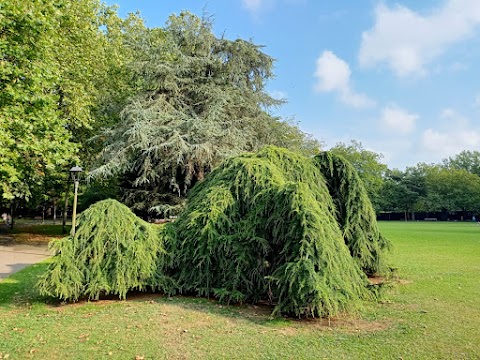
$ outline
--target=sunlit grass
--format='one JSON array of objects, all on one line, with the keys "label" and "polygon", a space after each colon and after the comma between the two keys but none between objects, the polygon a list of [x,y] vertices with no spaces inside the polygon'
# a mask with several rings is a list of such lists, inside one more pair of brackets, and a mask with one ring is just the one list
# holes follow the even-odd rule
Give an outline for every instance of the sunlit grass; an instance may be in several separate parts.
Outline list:
[{"label": "sunlit grass", "polygon": [[[52,239],[61,237],[66,236],[63,232],[63,226],[60,224],[52,225],[54,224],[45,224],[28,222],[24,222],[20,220],[14,225],[13,229],[9,230],[6,234],[13,238],[17,243],[39,243],[48,244]],[[67,234],[70,232],[71,226],[70,224],[66,224],[65,233]]]},{"label": "sunlit grass", "polygon": [[399,279],[379,303],[367,303],[360,313],[328,320],[299,321],[295,319],[269,319],[270,307],[226,306],[207,299],[183,297],[170,298],[149,294],[131,295],[127,301],[107,300],[74,304],[59,304],[50,299],[39,298],[33,286],[37,277],[47,266],[43,263],[27,268],[0,283],[0,353],[9,355],[9,359],[133,359],[137,356],[147,359],[324,359],[480,359],[480,307],[477,302],[480,295],[480,225],[455,223],[392,223],[380,223],[383,233],[393,241],[394,249],[391,260]]}]

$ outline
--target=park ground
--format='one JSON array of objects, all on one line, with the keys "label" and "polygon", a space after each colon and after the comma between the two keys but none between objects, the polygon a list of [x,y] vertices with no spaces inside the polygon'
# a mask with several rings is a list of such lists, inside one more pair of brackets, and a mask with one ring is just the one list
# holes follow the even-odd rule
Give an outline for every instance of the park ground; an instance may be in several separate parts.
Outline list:
[{"label": "park ground", "polygon": [[[46,262],[30,266],[0,282],[0,359],[273,359],[480,359],[480,308],[478,304],[480,293],[480,226],[470,223],[383,222],[380,226],[382,231],[393,243],[391,262],[396,271],[393,279],[378,302],[364,304],[358,312],[329,319],[301,320],[287,318],[271,319],[269,315],[271,309],[266,306],[227,306],[209,299],[185,297],[170,298],[155,294],[131,294],[126,301],[110,299],[72,304],[62,304],[49,299],[39,297],[34,288],[37,277],[46,269]],[[23,235],[24,240],[42,240],[42,233],[35,236]]]}]

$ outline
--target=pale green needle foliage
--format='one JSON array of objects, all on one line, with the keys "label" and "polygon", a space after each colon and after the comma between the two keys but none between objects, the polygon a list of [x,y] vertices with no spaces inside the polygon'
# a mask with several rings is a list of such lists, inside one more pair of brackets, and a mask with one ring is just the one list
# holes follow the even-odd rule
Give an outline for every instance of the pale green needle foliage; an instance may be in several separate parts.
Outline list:
[{"label": "pale green needle foliage", "polygon": [[364,272],[370,275],[377,273],[382,273],[387,270],[381,255],[384,250],[389,247],[389,242],[379,233],[375,213],[365,187],[353,165],[341,156],[331,152],[323,152],[313,159],[327,180],[327,186],[335,204],[337,221],[343,233],[344,239],[353,257]]},{"label": "pale green needle foliage", "polygon": [[[227,302],[268,300],[276,305],[274,314],[287,313],[299,316],[327,316],[353,308],[360,300],[375,296],[369,290],[367,277],[364,271],[373,269],[383,255],[383,239],[378,232],[374,213],[363,186],[351,165],[340,161],[330,161],[328,166],[324,165],[325,159],[333,159],[327,154],[313,159],[285,149],[269,146],[255,154],[247,154],[229,159],[193,188],[189,195],[186,208],[176,222],[167,225],[164,235],[171,261],[165,264],[164,272],[176,279],[179,293],[193,293],[204,296],[213,296]],[[331,189],[332,179],[337,179],[341,196],[337,196]],[[332,175],[326,180],[322,172],[326,168],[331,169]],[[335,166],[349,167],[345,172]],[[344,220],[340,213],[348,213]]]},{"label": "pale green needle foliage", "polygon": [[41,294],[55,297],[66,300],[77,300],[81,298],[96,299],[105,294],[113,294],[124,300],[128,291],[134,289],[143,290],[161,281],[161,277],[156,274],[158,263],[162,258],[164,251],[160,240],[158,231],[150,224],[140,219],[126,206],[114,200],[109,199],[98,202],[83,212],[79,217],[75,235],[53,241],[50,247],[54,252],[53,260],[48,269],[39,282],[38,286]]}]

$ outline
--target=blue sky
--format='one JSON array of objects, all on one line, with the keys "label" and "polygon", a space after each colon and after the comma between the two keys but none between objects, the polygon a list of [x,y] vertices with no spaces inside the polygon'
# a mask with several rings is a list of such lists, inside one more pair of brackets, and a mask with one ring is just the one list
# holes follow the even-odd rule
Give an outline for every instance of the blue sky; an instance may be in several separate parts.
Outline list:
[{"label": "blue sky", "polygon": [[383,161],[392,168],[404,168],[420,162],[438,162],[463,150],[480,150],[480,7],[480,0],[448,0],[360,1],[342,0],[330,1],[308,0],[176,0],[108,0],[107,4],[118,4],[121,16],[138,10],[149,27],[163,26],[170,14],[186,10],[201,16],[204,10],[214,18],[214,30],[217,35],[225,34],[228,39],[243,38],[265,46],[264,51],[276,59],[275,70],[276,78],[268,83],[268,90],[273,96],[286,98],[288,103],[275,112],[281,116],[294,118],[302,130],[324,142],[326,149],[338,142],[361,141],[365,148],[384,154]]}]

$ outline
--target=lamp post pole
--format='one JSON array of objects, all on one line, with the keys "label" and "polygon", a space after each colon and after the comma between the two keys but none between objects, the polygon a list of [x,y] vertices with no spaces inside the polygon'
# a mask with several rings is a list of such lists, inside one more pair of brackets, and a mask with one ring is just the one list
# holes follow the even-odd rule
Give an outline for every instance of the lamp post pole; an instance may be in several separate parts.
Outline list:
[{"label": "lamp post pole", "polygon": [[83,170],[83,169],[77,166],[75,166],[70,169],[70,171],[74,184],[74,198],[72,216],[72,221],[71,236],[75,236],[76,218],[77,198],[80,174]]}]

